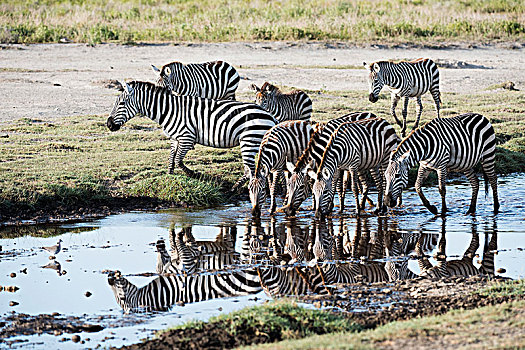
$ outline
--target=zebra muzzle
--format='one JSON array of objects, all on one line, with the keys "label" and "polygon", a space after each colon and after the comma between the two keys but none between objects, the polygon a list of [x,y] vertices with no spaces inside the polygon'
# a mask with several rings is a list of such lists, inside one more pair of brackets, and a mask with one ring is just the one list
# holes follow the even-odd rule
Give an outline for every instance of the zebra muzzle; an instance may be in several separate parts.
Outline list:
[{"label": "zebra muzzle", "polygon": [[120,126],[114,123],[113,119],[110,116],[107,121],[107,126],[110,131],[118,131],[120,128]]},{"label": "zebra muzzle", "polygon": [[377,102],[378,101],[378,97],[376,96],[372,93],[370,93],[369,96],[369,101],[373,103]]},{"label": "zebra muzzle", "polygon": [[396,204],[392,197],[392,194],[390,193],[386,193],[384,199],[385,204],[389,207],[394,207]]},{"label": "zebra muzzle", "polygon": [[259,217],[261,214],[260,206],[258,205],[257,205],[252,208],[251,212],[253,216]]}]

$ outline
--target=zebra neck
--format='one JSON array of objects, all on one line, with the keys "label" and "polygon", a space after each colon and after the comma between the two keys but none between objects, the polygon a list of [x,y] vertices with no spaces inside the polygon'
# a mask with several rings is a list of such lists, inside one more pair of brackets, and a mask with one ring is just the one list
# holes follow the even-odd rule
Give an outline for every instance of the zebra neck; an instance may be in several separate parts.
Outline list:
[{"label": "zebra neck", "polygon": [[402,85],[403,79],[399,72],[396,71],[396,67],[393,63],[387,62],[386,62],[380,66],[382,73],[382,79],[385,85],[386,85],[391,88],[400,88]]},{"label": "zebra neck", "polygon": [[408,151],[410,151],[410,155],[408,159],[408,164],[409,168],[413,167],[414,165],[422,159],[424,159],[428,152],[430,152],[428,139],[424,133],[423,129],[418,129],[415,131],[400,143],[396,151],[396,159],[404,154]]}]

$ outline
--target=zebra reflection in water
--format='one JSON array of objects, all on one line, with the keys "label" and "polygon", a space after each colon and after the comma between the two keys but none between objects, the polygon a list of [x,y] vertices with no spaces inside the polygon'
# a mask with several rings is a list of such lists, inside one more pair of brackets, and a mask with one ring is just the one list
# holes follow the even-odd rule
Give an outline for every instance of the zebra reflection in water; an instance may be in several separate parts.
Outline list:
[{"label": "zebra reflection in water", "polygon": [[253,294],[262,290],[257,271],[252,268],[244,268],[235,266],[239,261],[239,254],[234,251],[236,231],[233,227],[223,228],[214,242],[196,241],[191,233],[191,227],[187,227],[176,233],[173,228],[170,232],[170,244],[173,252],[171,256],[166,250],[165,243],[161,240],[157,242],[158,257],[157,270],[160,275],[148,284],[140,288],[130,282],[117,271],[110,273],[108,277],[108,283],[112,289],[118,304],[127,312],[134,311],[167,311],[176,303],[190,303],[212,299]]}]

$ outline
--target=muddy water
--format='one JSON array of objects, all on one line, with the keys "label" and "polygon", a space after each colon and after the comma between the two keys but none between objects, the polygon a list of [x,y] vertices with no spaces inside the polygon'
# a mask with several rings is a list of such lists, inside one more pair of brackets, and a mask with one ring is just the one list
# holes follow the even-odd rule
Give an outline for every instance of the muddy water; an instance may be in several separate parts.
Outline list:
[{"label": "muddy water", "polygon": [[[206,210],[183,211],[179,210],[152,213],[136,212],[113,216],[90,222],[39,227],[4,228],[1,232],[0,285],[21,288],[15,292],[0,292],[0,322],[14,312],[32,315],[58,313],[62,316],[76,316],[83,322],[102,325],[106,329],[95,333],[77,333],[85,343],[72,343],[71,334],[10,336],[11,347],[64,348],[77,348],[131,344],[151,335],[155,331],[193,319],[206,319],[214,315],[261,303],[281,292],[286,294],[320,292],[331,285],[317,286],[313,274],[307,289],[304,279],[305,271],[316,271],[314,262],[341,260],[350,261],[363,270],[353,276],[358,280],[403,278],[405,274],[428,274],[442,266],[445,256],[449,267],[466,256],[477,272],[490,270],[497,275],[518,278],[525,276],[525,200],[525,174],[500,179],[501,214],[492,215],[492,198],[480,194],[477,216],[465,216],[471,191],[469,185],[461,181],[450,182],[447,188],[447,200],[450,212],[444,220],[426,211],[413,190],[404,194],[404,205],[382,218],[367,215],[359,220],[349,215],[318,223],[313,220],[311,211],[303,210],[292,221],[278,215],[273,221],[266,215],[256,222],[251,219],[247,203]],[[140,288],[158,280],[156,243],[163,239],[168,253],[178,245],[192,248],[198,265],[180,263],[185,253],[171,252],[173,259],[171,275],[159,278],[176,280],[188,290],[195,287],[202,300],[192,303],[195,297],[187,293],[153,306],[136,308],[131,301],[118,303],[110,283],[126,281]],[[202,290],[210,289],[209,281],[232,285],[230,278],[260,275],[267,292],[259,288],[240,287],[234,294],[246,294],[217,299]],[[42,247],[55,245],[62,238],[62,250],[53,261]],[[436,188],[427,188],[425,193],[431,202],[440,202]],[[271,274],[282,276],[281,285],[275,284]],[[379,267],[380,273],[376,274],[362,265]],[[351,208],[354,199],[347,195],[347,207]],[[52,262],[54,268],[43,268]],[[304,273],[298,276],[296,267]],[[312,204],[306,201],[303,208]],[[8,346],[0,341],[0,347]],[[157,311],[166,308],[170,311]]]}]

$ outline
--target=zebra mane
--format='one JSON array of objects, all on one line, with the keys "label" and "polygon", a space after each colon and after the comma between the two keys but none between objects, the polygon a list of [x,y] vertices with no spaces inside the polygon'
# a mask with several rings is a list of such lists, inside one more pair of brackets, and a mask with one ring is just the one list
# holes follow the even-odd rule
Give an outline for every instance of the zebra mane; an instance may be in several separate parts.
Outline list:
[{"label": "zebra mane", "polygon": [[428,125],[429,125],[437,119],[433,119],[420,127],[411,131],[405,138],[401,140],[401,141],[398,145],[395,150],[392,151],[392,156],[396,156],[398,152],[402,149],[402,147],[409,142],[408,140],[414,135],[419,134],[425,130]]},{"label": "zebra mane", "polygon": [[167,88],[160,86],[150,82],[140,81],[132,81],[127,84],[129,85],[133,88],[138,88],[142,90],[150,89],[154,92],[166,93],[167,94],[172,95],[171,91]]},{"label": "zebra mane", "polygon": [[265,82],[261,87],[261,92],[265,91],[266,90],[276,95],[278,95],[282,94],[282,92],[279,88],[272,84],[268,82]]},{"label": "zebra mane", "polygon": [[374,120],[379,120],[382,118],[368,118],[366,119],[358,120],[354,121],[351,121],[343,123],[332,133],[324,151],[323,154],[321,161],[317,169],[317,174],[322,167],[322,166],[325,160],[325,157],[329,150],[333,142],[333,141],[337,135],[343,127],[344,126],[348,124],[364,124]]},{"label": "zebra mane", "polygon": [[325,126],[326,126],[326,122],[319,122],[314,126],[314,130],[310,138],[309,142],[307,146],[301,155],[296,162],[294,172],[301,170],[305,167],[311,152],[311,149],[315,143],[319,140],[319,136],[322,132]]}]

